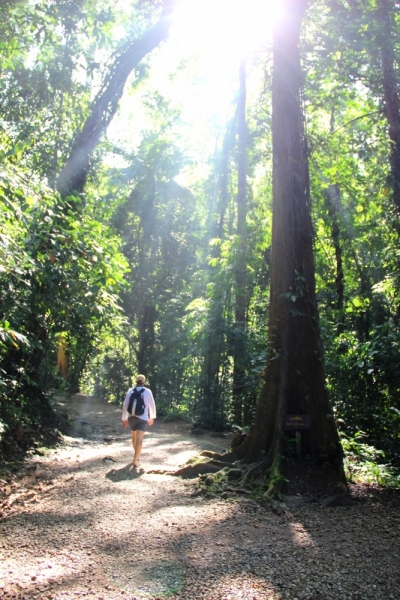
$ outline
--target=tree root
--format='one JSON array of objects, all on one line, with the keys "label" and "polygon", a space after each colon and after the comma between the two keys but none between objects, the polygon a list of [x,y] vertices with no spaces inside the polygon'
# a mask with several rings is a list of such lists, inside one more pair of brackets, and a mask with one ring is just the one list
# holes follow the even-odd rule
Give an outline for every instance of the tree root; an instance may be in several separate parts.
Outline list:
[{"label": "tree root", "polygon": [[221,466],[217,465],[210,461],[211,462],[203,462],[192,465],[188,465],[174,472],[171,472],[171,475],[180,477],[185,478],[195,478],[200,475],[207,474],[213,474],[218,472],[221,470]]},{"label": "tree root", "polygon": [[[227,478],[229,481],[229,471],[239,471],[234,475],[241,487],[224,487],[225,490],[241,494],[248,494],[252,493],[248,489],[250,482],[260,476],[268,482],[268,486],[263,495],[263,499],[267,501],[280,497],[282,486],[285,480],[281,473],[281,462],[280,455],[276,454],[271,465],[271,456],[268,456],[257,462],[249,465],[244,465],[241,467],[246,469],[242,477],[240,474],[240,467],[233,468],[236,461],[236,456],[232,451],[222,454],[209,451],[202,451],[200,456],[209,459],[202,461],[189,464],[175,471],[153,470],[148,473],[164,474],[189,479],[194,479],[198,477],[209,475],[213,477],[221,475],[223,479]],[[261,487],[265,488],[265,483]]]},{"label": "tree root", "polygon": [[211,459],[214,461],[212,462],[218,461],[229,464],[236,462],[237,458],[233,452],[231,451],[222,454],[215,452],[205,450],[200,453],[200,456],[206,457]]},{"label": "tree root", "polygon": [[251,479],[255,479],[262,471],[263,460],[259,461],[259,462],[248,465],[248,469],[245,474],[242,480],[242,484],[247,484]]},{"label": "tree root", "polygon": [[219,466],[214,465],[211,463],[198,463],[194,465],[188,465],[179,469],[175,471],[169,470],[152,470],[146,471],[150,474],[158,474],[167,475],[191,479],[192,478],[194,479],[200,475],[207,474],[213,474],[218,472],[221,470]]},{"label": "tree root", "polygon": [[225,488],[224,486],[224,491],[244,495],[250,495],[251,493],[251,491],[245,488],[235,488],[227,486]]},{"label": "tree root", "polygon": [[270,500],[281,497],[282,488],[286,480],[283,476],[281,470],[281,458],[279,454],[276,454],[273,463],[267,471],[268,486],[267,490],[264,494],[264,500]]}]

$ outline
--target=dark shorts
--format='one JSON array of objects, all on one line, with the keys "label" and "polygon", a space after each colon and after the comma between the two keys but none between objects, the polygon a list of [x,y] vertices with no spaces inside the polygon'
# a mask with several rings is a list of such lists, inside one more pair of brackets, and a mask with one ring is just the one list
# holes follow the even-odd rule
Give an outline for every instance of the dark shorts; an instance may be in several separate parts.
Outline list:
[{"label": "dark shorts", "polygon": [[148,423],[147,420],[140,419],[139,417],[133,416],[129,416],[128,418],[128,422],[131,430],[134,431],[146,431],[148,427]]}]

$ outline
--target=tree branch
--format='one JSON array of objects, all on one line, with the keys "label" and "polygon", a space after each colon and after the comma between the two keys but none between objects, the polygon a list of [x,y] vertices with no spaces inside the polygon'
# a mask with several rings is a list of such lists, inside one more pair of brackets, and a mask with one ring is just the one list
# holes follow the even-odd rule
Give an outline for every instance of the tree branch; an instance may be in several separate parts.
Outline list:
[{"label": "tree branch", "polygon": [[384,110],[382,109],[378,109],[380,110],[373,111],[359,116],[353,119],[352,119],[339,127],[330,133],[330,135],[332,135],[336,133],[340,130],[357,121],[358,120],[368,117],[375,114],[383,114]]},{"label": "tree branch", "polygon": [[77,135],[72,146],[70,155],[59,176],[57,183],[57,189],[62,197],[77,193],[82,193],[85,185],[92,155],[100,140],[101,136],[106,130],[117,110],[119,101],[122,96],[125,84],[130,74],[138,65],[144,57],[168,37],[171,18],[175,0],[165,0],[160,18],[151,29],[144,33],[142,37],[136,40],[116,59],[105,78],[103,85],[90,107],[90,111],[81,131]]}]

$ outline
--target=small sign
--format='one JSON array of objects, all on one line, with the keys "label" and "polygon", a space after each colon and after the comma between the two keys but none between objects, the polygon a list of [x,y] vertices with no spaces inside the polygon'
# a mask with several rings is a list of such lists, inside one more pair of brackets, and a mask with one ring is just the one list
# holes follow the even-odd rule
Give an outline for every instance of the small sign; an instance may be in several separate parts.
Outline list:
[{"label": "small sign", "polygon": [[294,430],[298,431],[303,430],[307,430],[311,429],[311,415],[295,415],[291,414],[289,415],[285,415],[284,420],[284,430]]}]

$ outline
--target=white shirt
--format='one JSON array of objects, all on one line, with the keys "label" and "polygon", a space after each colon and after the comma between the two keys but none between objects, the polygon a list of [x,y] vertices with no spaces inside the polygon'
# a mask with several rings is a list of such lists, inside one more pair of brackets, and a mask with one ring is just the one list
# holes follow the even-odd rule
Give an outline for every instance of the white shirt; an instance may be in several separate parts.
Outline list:
[{"label": "white shirt", "polygon": [[[134,387],[144,390],[143,398],[145,406],[145,411],[143,415],[135,415],[139,418],[146,421],[150,419],[156,418],[156,409],[154,399],[151,390],[138,385]],[[130,388],[127,393],[124,401],[122,413],[122,421],[127,421],[130,415],[127,410],[129,402],[130,395],[134,388]]]}]

